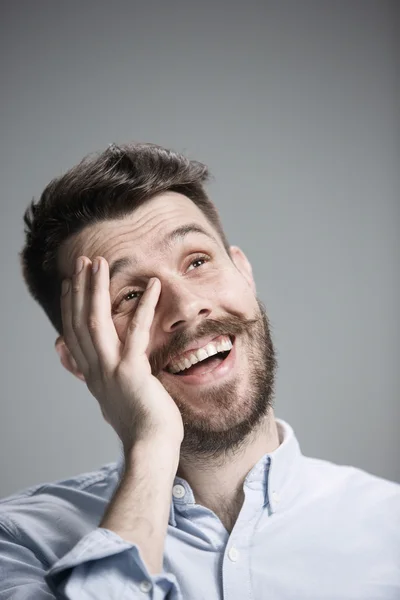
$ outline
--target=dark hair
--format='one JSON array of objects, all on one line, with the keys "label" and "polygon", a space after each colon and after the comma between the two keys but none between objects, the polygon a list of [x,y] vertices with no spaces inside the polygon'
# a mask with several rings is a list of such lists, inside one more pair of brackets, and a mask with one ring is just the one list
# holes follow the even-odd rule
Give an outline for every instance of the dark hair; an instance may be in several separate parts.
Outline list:
[{"label": "dark hair", "polygon": [[24,279],[31,295],[41,306],[57,331],[62,335],[62,324],[60,304],[61,275],[58,269],[58,251],[64,241],[90,224],[126,216],[155,195],[167,191],[174,191],[185,195],[197,205],[218,233],[229,256],[229,245],[223,230],[217,210],[206,194],[203,185],[210,178],[207,167],[180,154],[153,144],[139,143],[140,144],[111,145],[103,152],[89,155],[63,175],[52,180],[46,187],[37,203],[33,199],[24,215],[26,242],[20,254]]}]

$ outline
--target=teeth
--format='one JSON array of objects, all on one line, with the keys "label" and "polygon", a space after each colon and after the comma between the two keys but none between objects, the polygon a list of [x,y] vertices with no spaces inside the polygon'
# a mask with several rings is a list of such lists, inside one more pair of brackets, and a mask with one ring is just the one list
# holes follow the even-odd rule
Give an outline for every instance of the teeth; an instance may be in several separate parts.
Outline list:
[{"label": "teeth", "polygon": [[218,344],[220,347],[220,344],[209,343],[205,348],[206,351],[209,357],[213,355],[218,353],[217,346]]},{"label": "teeth", "polygon": [[199,361],[201,361],[209,357],[209,355],[205,348],[200,348],[200,349],[196,351],[196,356],[197,356]]},{"label": "teeth", "polygon": [[177,373],[184,370],[197,363],[220,352],[224,352],[228,351],[233,347],[232,343],[228,337],[225,337],[217,343],[211,342],[202,348],[192,352],[191,354],[174,361],[167,369],[172,373]]},{"label": "teeth", "polygon": [[[220,344],[221,348],[222,346],[223,351],[227,351],[231,349],[232,347],[232,343],[228,340],[224,339]],[[221,351],[220,349],[219,351]]]}]

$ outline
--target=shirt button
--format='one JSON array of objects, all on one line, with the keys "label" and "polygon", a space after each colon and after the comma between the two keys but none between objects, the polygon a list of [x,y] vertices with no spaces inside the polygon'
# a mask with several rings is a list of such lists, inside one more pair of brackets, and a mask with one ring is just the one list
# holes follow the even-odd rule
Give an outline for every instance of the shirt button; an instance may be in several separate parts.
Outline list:
[{"label": "shirt button", "polygon": [[172,492],[174,497],[176,498],[180,498],[184,497],[186,492],[184,486],[178,484],[173,487],[173,491]]},{"label": "shirt button", "polygon": [[139,585],[141,591],[146,593],[150,591],[152,587],[152,586],[151,582],[145,580],[140,583],[140,587]]},{"label": "shirt button", "polygon": [[272,496],[273,500],[277,503],[279,503],[280,499],[280,498],[279,494],[275,491],[273,491]]},{"label": "shirt button", "polygon": [[230,559],[232,562],[236,562],[238,560],[239,556],[239,552],[235,547],[231,547],[228,553],[228,555]]}]

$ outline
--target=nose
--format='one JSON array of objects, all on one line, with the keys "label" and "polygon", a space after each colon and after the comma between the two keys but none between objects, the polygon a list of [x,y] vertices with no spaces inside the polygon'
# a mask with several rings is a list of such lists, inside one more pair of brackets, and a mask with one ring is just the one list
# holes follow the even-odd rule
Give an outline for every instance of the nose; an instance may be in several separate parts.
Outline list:
[{"label": "nose", "polygon": [[171,333],[180,329],[193,328],[210,315],[212,311],[212,299],[208,298],[206,294],[202,293],[200,288],[193,289],[181,282],[177,283],[162,283],[162,286],[159,301],[158,311],[160,315],[160,321],[162,329],[167,333]]}]

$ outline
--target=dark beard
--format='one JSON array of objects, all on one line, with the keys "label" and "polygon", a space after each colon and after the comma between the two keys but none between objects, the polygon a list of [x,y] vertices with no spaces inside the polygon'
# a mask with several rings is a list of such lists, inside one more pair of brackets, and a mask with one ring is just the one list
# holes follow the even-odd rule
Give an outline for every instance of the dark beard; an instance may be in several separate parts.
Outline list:
[{"label": "dark beard", "polygon": [[[257,430],[273,406],[275,375],[277,364],[273,343],[271,338],[269,324],[265,309],[258,299],[259,314],[256,319],[244,320],[232,315],[221,321],[205,320],[191,339],[183,332],[174,339],[172,355],[176,355],[193,339],[207,335],[230,334],[234,335],[243,334],[248,337],[247,351],[250,371],[249,376],[249,386],[246,397],[238,405],[246,408],[244,417],[237,413],[236,403],[232,401],[238,393],[236,380],[207,391],[207,403],[211,406],[218,406],[219,411],[223,412],[225,421],[223,426],[212,423],[208,417],[199,417],[185,400],[165,386],[180,410],[184,426],[184,438],[181,445],[181,457],[188,461],[192,459],[213,459],[238,450]],[[164,354],[158,357],[160,361],[165,358]]]}]

